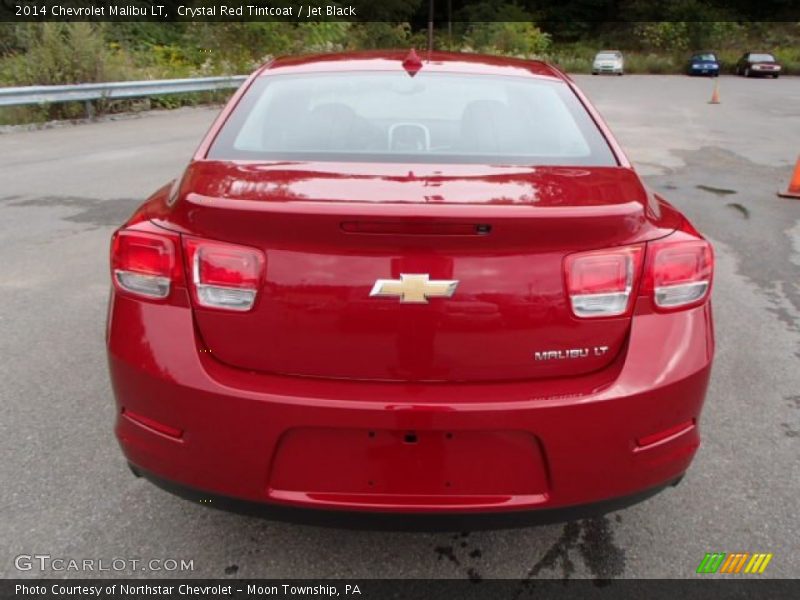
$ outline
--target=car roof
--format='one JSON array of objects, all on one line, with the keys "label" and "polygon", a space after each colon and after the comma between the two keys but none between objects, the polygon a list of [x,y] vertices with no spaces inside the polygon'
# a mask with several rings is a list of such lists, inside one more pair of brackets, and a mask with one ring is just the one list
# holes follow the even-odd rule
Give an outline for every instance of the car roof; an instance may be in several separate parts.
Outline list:
[{"label": "car roof", "polygon": [[[278,73],[303,73],[359,71],[390,71],[402,68],[402,62],[409,54],[409,50],[393,50],[389,51],[368,51],[280,57],[261,67],[259,75]],[[441,72],[464,73],[488,75],[506,75],[542,77],[563,80],[569,79],[556,68],[542,61],[476,54],[420,51],[418,55],[422,63],[422,70]]]}]

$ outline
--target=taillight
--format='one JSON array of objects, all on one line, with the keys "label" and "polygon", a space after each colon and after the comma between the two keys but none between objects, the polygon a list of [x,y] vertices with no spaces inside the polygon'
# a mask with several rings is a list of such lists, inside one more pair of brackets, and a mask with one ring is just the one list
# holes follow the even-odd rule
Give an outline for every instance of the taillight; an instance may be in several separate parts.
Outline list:
[{"label": "taillight", "polygon": [[631,310],[643,259],[646,253],[646,260],[642,274],[641,295],[651,296],[655,310],[666,311],[685,309],[702,304],[709,296],[713,273],[713,251],[710,244],[689,231],[677,231],[665,238],[647,243],[645,252],[643,246],[631,246],[571,254],[564,259],[565,279],[573,313],[580,318],[607,317],[625,315]]},{"label": "taillight", "polygon": [[184,245],[191,275],[191,285],[194,298],[199,306],[238,311],[247,311],[253,307],[263,276],[265,261],[264,254],[259,250],[250,247],[195,238],[184,238]]},{"label": "taillight", "polygon": [[628,313],[631,308],[633,294],[642,262],[643,248],[637,245],[597,251],[584,252],[568,255],[565,259],[565,279],[573,313],[579,317],[586,318],[620,316]]},{"label": "taillight", "polygon": [[713,253],[711,245],[703,239],[681,239],[683,234],[674,234],[678,239],[671,237],[648,244],[647,291],[652,292],[655,305],[658,309],[667,310],[686,308],[700,304],[706,300],[710,289],[713,272]]},{"label": "taillight", "polygon": [[173,236],[157,234],[132,228],[116,232],[112,240],[111,257],[112,275],[114,282],[118,289],[131,294],[156,299],[163,299],[169,296],[173,280],[181,276],[176,254],[176,244]]}]

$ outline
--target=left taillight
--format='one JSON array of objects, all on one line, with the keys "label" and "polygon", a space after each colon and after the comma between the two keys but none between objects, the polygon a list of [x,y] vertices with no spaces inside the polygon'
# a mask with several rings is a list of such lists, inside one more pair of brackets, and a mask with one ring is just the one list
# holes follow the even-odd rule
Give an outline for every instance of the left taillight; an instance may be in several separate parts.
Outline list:
[{"label": "left taillight", "polygon": [[111,254],[112,279],[118,290],[136,296],[152,299],[164,299],[169,296],[174,284],[182,278],[182,272],[177,253],[178,249],[177,236],[166,233],[163,234],[135,227],[118,231],[112,237]]},{"label": "left taillight", "polygon": [[263,279],[266,261],[262,251],[251,247],[190,237],[184,237],[184,244],[191,281],[190,285],[194,301],[201,307],[237,311],[248,311],[253,307]]}]

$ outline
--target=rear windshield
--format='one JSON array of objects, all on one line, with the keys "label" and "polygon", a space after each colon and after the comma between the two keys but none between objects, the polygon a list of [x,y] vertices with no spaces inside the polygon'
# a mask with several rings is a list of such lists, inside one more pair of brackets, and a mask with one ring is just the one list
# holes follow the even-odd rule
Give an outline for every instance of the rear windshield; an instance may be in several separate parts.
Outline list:
[{"label": "rear windshield", "polygon": [[256,79],[220,132],[207,155],[211,159],[268,161],[279,160],[518,164],[581,166],[615,166],[617,162],[603,135],[571,89],[564,82],[518,77],[429,73],[421,72],[412,78],[405,72],[359,72],[300,75],[270,75]]}]

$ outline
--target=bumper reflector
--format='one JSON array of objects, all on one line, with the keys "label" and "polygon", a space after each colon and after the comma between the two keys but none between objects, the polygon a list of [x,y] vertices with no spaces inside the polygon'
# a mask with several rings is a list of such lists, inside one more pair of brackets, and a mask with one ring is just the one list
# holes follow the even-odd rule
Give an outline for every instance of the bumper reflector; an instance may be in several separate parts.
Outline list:
[{"label": "bumper reflector", "polygon": [[660,432],[646,436],[637,439],[637,449],[641,449],[672,439],[676,438],[692,429],[695,425],[694,419],[692,419]]},{"label": "bumper reflector", "polygon": [[145,427],[163,435],[173,438],[178,439],[182,437],[182,430],[164,424],[124,408],[122,410],[122,416],[137,424]]}]

